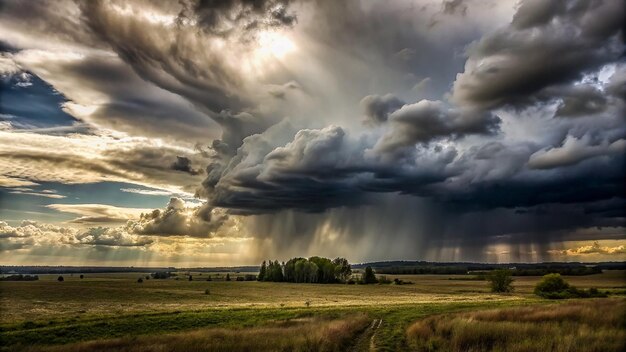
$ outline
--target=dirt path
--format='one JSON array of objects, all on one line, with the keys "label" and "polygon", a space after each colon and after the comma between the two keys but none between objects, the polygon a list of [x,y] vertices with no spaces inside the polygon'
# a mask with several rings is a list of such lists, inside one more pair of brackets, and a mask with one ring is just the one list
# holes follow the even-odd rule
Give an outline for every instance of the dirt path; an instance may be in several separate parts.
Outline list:
[{"label": "dirt path", "polygon": [[376,348],[374,340],[375,334],[377,330],[382,324],[382,319],[374,319],[369,327],[363,332],[358,336],[354,343],[348,351],[351,352],[375,352]]}]

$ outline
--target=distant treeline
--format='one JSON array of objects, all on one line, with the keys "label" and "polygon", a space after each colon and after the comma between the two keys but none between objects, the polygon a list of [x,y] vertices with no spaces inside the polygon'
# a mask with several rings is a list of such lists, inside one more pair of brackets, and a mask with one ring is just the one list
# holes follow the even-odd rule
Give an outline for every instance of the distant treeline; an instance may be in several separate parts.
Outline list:
[{"label": "distant treeline", "polygon": [[278,261],[264,261],[261,266],[258,277],[259,281],[283,282],[306,283],[329,283],[346,282],[351,278],[352,274],[351,266],[345,258],[337,258],[333,260],[317,256],[309,258],[294,258],[282,263]]},{"label": "distant treeline", "polygon": [[17,275],[11,275],[4,277],[0,277],[0,281],[36,281],[40,278],[36,275],[25,275],[19,274]]},{"label": "distant treeline", "polygon": [[[596,273],[577,268],[591,267],[595,270],[626,270],[626,262],[605,262],[587,263],[577,262],[561,263],[557,262],[545,263],[521,263],[491,264],[459,262],[394,261],[353,264],[352,269],[364,269],[369,265],[380,274],[463,274],[474,271],[487,271],[505,268],[515,268],[515,275],[540,275],[544,272],[551,273],[560,273],[564,275],[583,275]],[[148,273],[153,272],[169,272],[184,271],[207,272],[256,272],[260,270],[258,266],[184,268],[166,267],[116,267],[94,266],[0,266],[0,274],[46,274],[101,273],[138,272]],[[531,270],[539,270],[530,274]],[[570,274],[566,271],[571,269]]]},{"label": "distant treeline", "polygon": [[558,273],[562,275],[577,276],[597,274],[602,272],[602,270],[617,269],[626,269],[626,263],[604,263],[591,266],[578,263],[520,264],[481,264],[461,263],[457,264],[451,263],[437,263],[415,262],[411,263],[401,262],[402,265],[383,265],[387,263],[373,263],[371,266],[380,274],[390,274],[394,275],[407,274],[417,275],[422,274],[447,275],[480,274],[488,271],[505,268],[511,270],[513,276],[542,276],[551,273]]}]

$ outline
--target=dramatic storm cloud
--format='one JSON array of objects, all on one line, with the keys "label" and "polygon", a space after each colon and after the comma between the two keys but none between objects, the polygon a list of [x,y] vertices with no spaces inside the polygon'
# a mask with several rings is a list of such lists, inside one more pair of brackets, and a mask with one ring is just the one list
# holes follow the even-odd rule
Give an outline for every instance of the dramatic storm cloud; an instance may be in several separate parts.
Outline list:
[{"label": "dramatic storm cloud", "polygon": [[[504,1],[446,0],[360,1],[253,0],[156,2],[150,1],[82,1],[28,2],[4,0],[0,4],[0,249],[16,262],[67,260],[75,248],[92,260],[131,263],[251,264],[269,254],[278,258],[309,255],[342,256],[354,261],[398,259],[504,261],[623,259],[626,236],[626,68],[623,0]],[[56,248],[46,255],[45,246]]]}]

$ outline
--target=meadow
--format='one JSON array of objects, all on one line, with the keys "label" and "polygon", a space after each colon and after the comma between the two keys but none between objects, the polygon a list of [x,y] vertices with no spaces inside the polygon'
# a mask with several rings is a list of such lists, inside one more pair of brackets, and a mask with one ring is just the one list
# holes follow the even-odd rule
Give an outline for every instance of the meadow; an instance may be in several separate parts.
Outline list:
[{"label": "meadow", "polygon": [[[441,275],[387,275],[389,279],[400,278],[414,284],[396,285],[300,284],[247,281],[234,281],[238,273],[230,273],[233,281],[223,281],[224,273],[211,273],[212,281],[205,281],[210,273],[191,273],[194,281],[188,281],[186,275],[162,280],[153,279],[138,283],[137,279],[149,273],[88,274],[81,280],[77,274],[64,276],[64,282],[57,282],[58,275],[40,275],[40,280],[27,282],[0,281],[0,349],[5,350],[53,351],[64,350],[84,351],[99,350],[158,351],[194,350],[317,351],[392,351],[424,348],[410,331],[423,319],[432,319],[448,314],[462,314],[520,307],[549,311],[563,305],[582,301],[592,307],[623,307],[626,284],[624,271],[614,270],[595,275],[566,277],[567,281],[582,289],[594,287],[612,293],[609,298],[580,300],[547,300],[535,296],[532,291],[540,277],[515,277],[514,293],[502,294],[491,293],[486,281],[467,280],[467,276]],[[569,325],[588,319],[582,316],[564,324]],[[447,329],[431,331],[436,336]],[[512,323],[504,320],[496,325]]]}]

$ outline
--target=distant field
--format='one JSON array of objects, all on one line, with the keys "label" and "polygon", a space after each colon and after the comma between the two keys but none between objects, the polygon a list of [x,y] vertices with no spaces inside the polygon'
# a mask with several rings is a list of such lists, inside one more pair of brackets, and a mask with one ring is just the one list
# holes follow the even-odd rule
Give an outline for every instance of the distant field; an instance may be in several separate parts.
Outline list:
[{"label": "distant field", "polygon": [[[56,282],[57,275],[40,275],[41,280],[30,282],[0,282],[0,342],[4,349],[22,349],[27,344],[54,345],[100,339],[190,331],[201,328],[263,328],[284,320],[308,318],[323,319],[313,324],[318,327],[329,321],[341,320],[356,314],[366,314],[369,320],[381,319],[380,327],[370,333],[378,351],[391,351],[406,348],[406,328],[416,320],[433,314],[534,304],[559,304],[563,303],[540,299],[531,293],[540,277],[516,277],[514,294],[490,294],[486,281],[455,280],[456,276],[434,275],[387,275],[391,279],[398,277],[414,283],[410,285],[380,285],[304,284],[224,281],[220,280],[206,281],[207,274],[192,273],[194,280],[189,282],[184,275],[180,279],[148,280],[137,284],[137,278],[148,275],[136,273],[119,273],[114,274],[88,274],[81,280],[78,275],[64,275],[65,282]],[[581,288],[594,287],[616,293],[626,291],[625,271],[608,271],[599,275],[566,277],[570,283]]]}]

